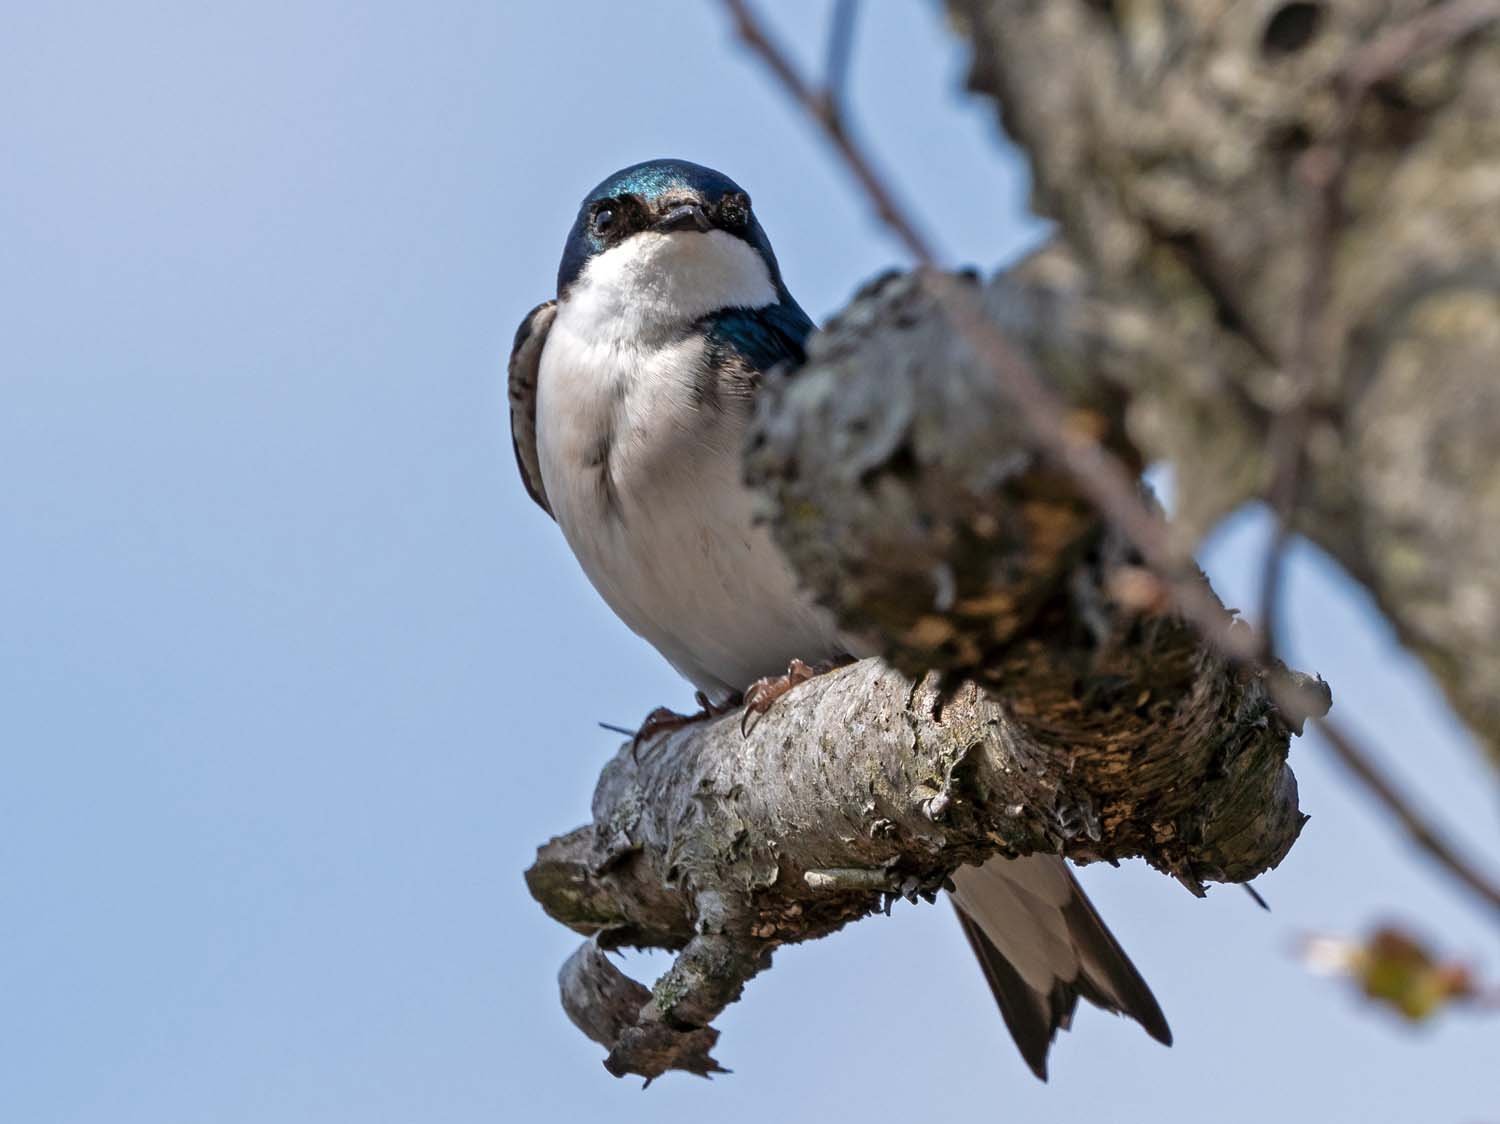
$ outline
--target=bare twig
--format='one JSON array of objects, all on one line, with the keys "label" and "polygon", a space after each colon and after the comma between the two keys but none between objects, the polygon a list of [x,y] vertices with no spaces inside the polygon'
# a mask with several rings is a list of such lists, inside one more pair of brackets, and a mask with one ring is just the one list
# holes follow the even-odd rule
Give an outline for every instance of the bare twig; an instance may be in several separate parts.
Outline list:
[{"label": "bare twig", "polygon": [[[1231,628],[1232,619],[1188,566],[1191,558],[1175,544],[1168,524],[1143,500],[1135,475],[1090,433],[1069,422],[1068,411],[982,310],[976,297],[937,271],[938,260],[911,217],[899,205],[830,102],[801,77],[787,55],[776,44],[745,0],[723,0],[743,44],[767,66],[788,94],[818,124],[867,195],[879,216],[927,271],[924,279],[952,323],[989,368],[1024,418],[1038,449],[1065,470],[1097,511],[1141,553],[1176,609],[1223,656],[1264,676],[1275,703],[1289,716],[1318,714],[1318,705],[1307,688],[1278,673],[1262,632],[1247,625]],[[1345,81],[1359,96],[1420,58],[1449,45],[1500,18],[1500,0],[1449,0],[1377,38],[1358,55]],[[1417,845],[1490,906],[1500,906],[1500,890],[1454,850],[1373,765],[1369,754],[1345,731],[1324,719],[1313,719],[1332,747],[1377,799],[1390,809]],[[1331,243],[1342,180],[1341,159],[1330,166],[1309,165],[1311,225],[1319,233],[1305,283],[1309,312],[1299,332],[1294,360],[1299,375],[1315,361],[1318,329],[1332,279]],[[1281,489],[1290,496],[1262,589],[1275,600],[1286,534],[1285,521],[1295,499],[1307,418],[1306,394],[1298,389],[1285,441],[1295,440],[1296,463],[1284,471]],[[1357,111],[1358,102],[1351,93],[1344,103]]]},{"label": "bare twig", "polygon": [[[1278,658],[1277,612],[1280,605],[1285,556],[1292,538],[1291,515],[1295,507],[1299,484],[1301,453],[1280,457],[1273,455],[1273,465],[1284,466],[1278,474],[1286,481],[1276,492],[1287,498],[1279,502],[1273,500],[1272,507],[1276,520],[1271,541],[1268,545],[1263,563],[1259,593],[1259,622],[1256,630],[1260,648],[1257,657],[1261,663],[1268,664]],[[1295,436],[1299,427],[1291,419],[1281,419],[1278,426],[1287,430],[1287,444]]]},{"label": "bare twig", "polygon": [[1339,759],[1401,824],[1421,848],[1496,910],[1500,912],[1500,888],[1476,869],[1426,821],[1414,810],[1407,799],[1373,762],[1368,753],[1361,748],[1337,725],[1322,718],[1315,723]]},{"label": "bare twig", "polygon": [[849,63],[852,51],[854,27],[858,8],[858,0],[836,0],[830,26],[824,75],[823,94],[829,113],[842,118]]},{"label": "bare twig", "polygon": [[872,204],[878,217],[896,236],[917,261],[925,264],[935,262],[936,256],[928,241],[898,203],[892,191],[852,136],[834,103],[801,77],[785,53],[768,35],[767,31],[745,0],[723,0],[743,44],[771,68],[782,86],[822,128]]},{"label": "bare twig", "polygon": [[1444,50],[1493,23],[1500,22],[1500,0],[1448,0],[1429,8],[1380,35],[1358,52],[1345,76],[1351,91],[1358,91],[1352,102],[1356,105],[1370,88],[1402,72],[1423,59]]},{"label": "bare twig", "polygon": [[1259,659],[1268,665],[1277,657],[1276,622],[1285,554],[1292,536],[1292,523],[1300,498],[1305,449],[1318,370],[1326,336],[1336,237],[1342,222],[1341,196],[1352,149],[1353,116],[1349,114],[1335,139],[1311,149],[1299,164],[1299,178],[1304,188],[1308,252],[1292,352],[1285,365],[1290,380],[1289,398],[1274,418],[1268,440],[1272,472],[1268,497],[1277,524],[1264,561],[1260,590]]}]

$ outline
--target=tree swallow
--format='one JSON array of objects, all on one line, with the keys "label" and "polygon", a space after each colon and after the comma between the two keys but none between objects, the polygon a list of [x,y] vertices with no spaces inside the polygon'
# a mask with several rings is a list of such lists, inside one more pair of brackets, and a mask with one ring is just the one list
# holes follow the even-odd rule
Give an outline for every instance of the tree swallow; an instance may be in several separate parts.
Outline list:
[{"label": "tree swallow", "polygon": [[[533,499],[555,519],[592,584],[618,616],[696,687],[707,714],[735,705],[754,683],[760,698],[773,697],[818,664],[860,653],[803,590],[766,528],[754,520],[752,497],[742,481],[741,453],[760,379],[776,363],[801,364],[812,322],[792,298],[747,193],[720,172],[685,161],[662,159],[634,165],[606,178],[585,197],[563,250],[555,298],[531,310],[516,334],[508,370],[512,431],[521,478]],[[1036,855],[964,867],[953,874],[957,914],[1007,1024],[1029,1067],[1045,1080],[1048,1049],[1059,1028],[1068,1028],[1079,997],[1135,1019],[1156,1039],[1170,1045],[1170,1030],[1149,988],[1103,923],[1060,856]]]}]

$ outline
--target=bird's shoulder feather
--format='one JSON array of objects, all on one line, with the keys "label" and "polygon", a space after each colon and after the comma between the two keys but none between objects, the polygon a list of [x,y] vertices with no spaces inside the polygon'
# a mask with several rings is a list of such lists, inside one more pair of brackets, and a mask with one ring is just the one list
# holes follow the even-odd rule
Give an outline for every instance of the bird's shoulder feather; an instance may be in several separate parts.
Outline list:
[{"label": "bird's shoulder feather", "polygon": [[811,321],[791,297],[785,297],[778,302],[758,309],[730,308],[711,313],[700,321],[709,349],[708,358],[714,366],[731,367],[742,364],[755,374],[764,373],[783,363],[799,365],[806,359],[805,344],[814,327]]}]

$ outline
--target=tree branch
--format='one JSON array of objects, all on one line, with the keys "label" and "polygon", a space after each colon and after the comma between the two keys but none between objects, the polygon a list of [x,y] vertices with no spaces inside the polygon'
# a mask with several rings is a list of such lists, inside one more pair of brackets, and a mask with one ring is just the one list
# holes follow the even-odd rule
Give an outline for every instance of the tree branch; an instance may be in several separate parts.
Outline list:
[{"label": "tree branch", "polygon": [[[1001,853],[1061,852],[1081,861],[1142,855],[1200,892],[1202,879],[1246,879],[1280,861],[1301,828],[1295,781],[1284,763],[1288,731],[1261,687],[1195,655],[1186,630],[1177,630],[1177,682],[1142,702],[1135,686],[1103,673],[1085,681],[1083,702],[1057,677],[1078,671],[1065,660],[1045,674],[1025,670],[1025,719],[970,682],[945,691],[935,675],[916,683],[876,660],[864,661],[803,684],[743,739],[733,716],[657,739],[634,755],[626,746],[605,769],[594,798],[594,824],[544,845],[527,876],[532,893],[554,918],[592,939],[563,970],[564,1004],[576,1024],[608,1047],[610,1072],[655,1076],[671,1068],[713,1072],[711,1021],[781,945],[823,936],[894,901],[935,896],[955,866]],[[643,944],[680,950],[675,964],[650,992],[620,976],[599,949]],[[1153,715],[1121,723],[1097,721],[1108,713]]]}]

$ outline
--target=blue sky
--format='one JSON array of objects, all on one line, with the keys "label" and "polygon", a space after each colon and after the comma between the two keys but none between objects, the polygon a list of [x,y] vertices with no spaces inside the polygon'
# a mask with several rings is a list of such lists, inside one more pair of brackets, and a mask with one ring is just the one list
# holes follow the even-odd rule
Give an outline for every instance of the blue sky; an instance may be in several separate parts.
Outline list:
[{"label": "blue sky", "polygon": [[[1052,1085],[1034,1083],[1011,1046],[947,909],[905,907],[811,946],[788,949],[722,1020],[724,1079],[616,1082],[556,1005],[554,972],[576,941],[530,903],[520,877],[538,842],[584,819],[595,774],[616,744],[594,721],[626,723],[690,693],[592,594],[555,529],[518,485],[506,428],[501,366],[517,321],[550,287],[579,196],[615,167],[663,154],[720,166],[752,191],[794,293],[820,319],[900,254],[804,123],[733,44],[713,3],[76,3],[8,9],[0,65],[0,692],[0,1119],[37,1124],[611,1119],[822,1120],[832,1115],[964,1119],[1456,1121],[1492,1120],[1500,1102],[1495,1023],[1460,1016],[1415,1033],[1361,1007],[1336,984],[1308,976],[1288,953],[1298,934],[1399,917],[1500,970],[1493,930],[1399,841],[1311,740],[1293,747],[1310,825],[1282,869],[1261,881],[1272,915],[1229,888],[1200,901],[1138,864],[1081,875],[1163,1002],[1179,1044],[1164,1051],[1131,1025],[1087,1009],[1054,1051]],[[935,6],[878,4],[861,24],[850,91],[863,130],[952,261],[999,266],[1041,234],[1025,211],[1026,169],[961,87],[962,58]],[[1413,790],[1494,853],[1495,787],[1430,686],[1339,573],[1309,550],[1297,552],[1285,625],[1297,663],[1331,679],[1341,718],[1373,739]],[[1220,531],[1204,556],[1228,602],[1250,609],[1264,521],[1250,514]],[[817,56],[826,4],[765,5],[809,57]]]}]

